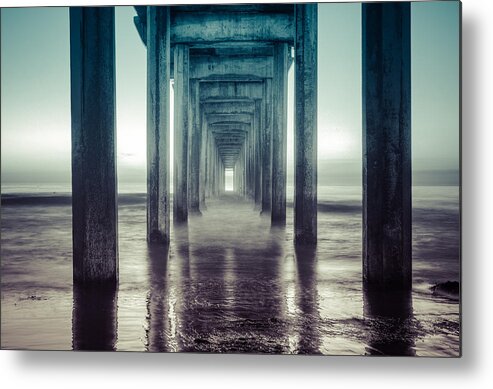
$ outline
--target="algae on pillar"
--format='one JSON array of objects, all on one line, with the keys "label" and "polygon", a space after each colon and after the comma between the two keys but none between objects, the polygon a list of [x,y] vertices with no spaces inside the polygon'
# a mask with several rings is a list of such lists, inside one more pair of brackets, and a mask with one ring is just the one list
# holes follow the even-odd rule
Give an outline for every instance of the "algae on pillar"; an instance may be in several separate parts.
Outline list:
[{"label": "algae on pillar", "polygon": [[363,276],[364,284],[366,288],[387,290],[396,289],[407,290],[411,288],[411,71],[410,60],[411,48],[410,19],[410,3],[363,3],[362,10],[363,105]]},{"label": "algae on pillar", "polygon": [[70,7],[70,56],[71,90],[72,152],[72,197],[73,269],[74,284],[79,285],[95,284],[116,285],[118,281],[117,197],[116,176],[115,125],[115,16],[114,7]]},{"label": "algae on pillar", "polygon": [[295,186],[294,219],[295,242],[302,244],[315,244],[317,240],[317,13],[318,15],[317,4],[295,5],[295,24],[296,28],[295,41],[295,146]]}]

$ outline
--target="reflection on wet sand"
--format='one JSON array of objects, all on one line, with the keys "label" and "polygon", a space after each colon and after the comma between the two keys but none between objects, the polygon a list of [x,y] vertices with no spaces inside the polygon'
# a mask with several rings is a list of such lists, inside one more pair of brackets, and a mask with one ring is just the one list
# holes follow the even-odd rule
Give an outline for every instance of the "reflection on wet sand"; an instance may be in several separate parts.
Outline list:
[{"label": "reflection on wet sand", "polygon": [[296,246],[295,250],[297,273],[297,303],[301,313],[300,318],[301,322],[300,329],[300,336],[298,349],[299,353],[308,354],[315,354],[319,353],[320,341],[320,314],[318,304],[318,298],[316,272],[316,248],[312,247]]},{"label": "reflection on wet sand", "polygon": [[114,288],[92,287],[73,287],[73,295],[72,334],[73,332],[72,346],[73,350],[91,350],[114,351],[117,339],[117,294]]},{"label": "reflection on wet sand", "polygon": [[418,198],[413,219],[414,232],[413,253],[414,284],[412,307],[409,297],[400,303],[392,303],[380,296],[363,295],[361,281],[361,225],[360,188],[331,188],[322,197],[332,205],[328,211],[318,211],[319,239],[316,251],[293,246],[292,208],[288,207],[287,228],[271,228],[270,218],[254,210],[253,203],[231,196],[210,200],[202,217],[191,216],[184,230],[171,225],[172,240],[170,247],[148,245],[146,239],[146,195],[129,195],[119,203],[120,282],[118,291],[83,291],[71,288],[72,262],[70,202],[62,196],[47,205],[44,195],[32,197],[27,204],[2,205],[2,267],[1,348],[61,350],[88,349],[135,351],[168,351],[319,353],[333,355],[389,354],[435,356],[458,356],[460,352],[460,320],[458,299],[433,294],[429,288],[436,283],[459,279],[458,236],[458,188],[424,188]]},{"label": "reflection on wet sand", "polygon": [[[191,217],[189,224],[173,225],[171,247],[147,243],[147,282],[144,290],[146,298],[146,315],[142,322],[145,330],[143,342],[146,350],[152,352],[175,352],[179,351],[202,352],[280,353],[311,354],[326,353],[333,336],[338,337],[341,331],[350,338],[365,337],[366,353],[373,355],[413,355],[416,332],[416,321],[413,317],[411,294],[364,292],[364,310],[360,314],[364,320],[343,318],[340,322],[321,315],[320,294],[326,293],[332,285],[319,283],[319,262],[325,258],[313,247],[293,246],[284,227],[271,228],[269,220],[253,213],[249,203],[223,198],[227,205],[212,207],[201,217]],[[86,290],[74,289],[73,330],[73,348],[79,350],[114,350],[117,338],[117,299],[115,291],[96,289]],[[228,221],[233,205],[239,221]],[[120,295],[128,293],[128,289],[120,289]],[[337,305],[341,303],[334,300],[328,303]]]},{"label": "reflection on wet sand", "polygon": [[160,352],[173,351],[168,348],[168,340],[170,337],[169,311],[168,306],[170,297],[169,294],[167,278],[168,272],[168,259],[169,251],[168,246],[157,244],[148,244],[149,267],[148,265],[149,272],[150,288],[147,298],[147,320],[146,333],[147,337],[146,346],[147,351],[154,352]]},{"label": "reflection on wet sand", "polygon": [[414,321],[412,305],[412,297],[410,292],[403,292],[397,291],[390,293],[384,293],[380,291],[370,291],[366,290],[364,293],[364,314],[369,323],[367,354],[372,355],[407,356],[415,356],[415,349],[414,351],[416,333],[415,329],[416,325]]}]

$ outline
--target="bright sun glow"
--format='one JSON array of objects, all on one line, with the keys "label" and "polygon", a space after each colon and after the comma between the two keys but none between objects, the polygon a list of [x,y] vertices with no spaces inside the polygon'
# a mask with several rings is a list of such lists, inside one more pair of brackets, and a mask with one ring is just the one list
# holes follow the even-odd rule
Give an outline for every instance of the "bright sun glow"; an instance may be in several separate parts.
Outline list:
[{"label": "bright sun glow", "polygon": [[319,156],[324,156],[324,158],[337,159],[349,158],[353,156],[355,148],[359,147],[356,139],[354,139],[354,134],[342,127],[328,127],[320,128],[319,126],[318,141],[318,152]]}]

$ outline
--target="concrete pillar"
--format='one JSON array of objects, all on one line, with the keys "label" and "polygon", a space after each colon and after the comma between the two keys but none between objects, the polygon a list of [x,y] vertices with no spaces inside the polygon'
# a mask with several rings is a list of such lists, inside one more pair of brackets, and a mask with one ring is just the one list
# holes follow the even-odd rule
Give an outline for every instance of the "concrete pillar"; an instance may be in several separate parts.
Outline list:
[{"label": "concrete pillar", "polygon": [[202,112],[200,112],[200,105],[199,103],[200,127],[201,134],[200,155],[199,180],[199,193],[200,209],[205,211],[206,207],[206,196],[207,176],[207,172],[206,168],[207,162],[207,139],[208,141],[207,127],[205,119],[205,114]]},{"label": "concrete pillar", "polygon": [[286,221],[286,182],[287,148],[287,86],[288,64],[288,45],[285,43],[276,43],[274,47],[273,103],[272,161],[272,203],[271,218],[272,224],[284,225]]},{"label": "concrete pillar", "polygon": [[118,283],[117,205],[115,134],[115,16],[113,7],[70,7],[70,54],[71,88],[72,152],[72,193],[73,271],[74,283],[79,285],[92,283],[110,285]]},{"label": "concrete pillar", "polygon": [[214,142],[215,142],[213,134],[209,132],[210,137],[209,146],[210,163],[208,164],[209,170],[209,187],[210,195],[211,197],[215,196],[214,189],[214,183],[215,175],[214,177],[215,159],[215,151]]},{"label": "concrete pillar", "polygon": [[220,184],[220,190],[221,194],[224,194],[225,190],[225,167],[223,162],[221,160],[221,164],[220,179],[221,177]]},{"label": "concrete pillar", "polygon": [[152,242],[162,242],[169,243],[170,237],[169,167],[170,127],[169,118],[170,52],[170,16],[168,7],[151,7],[147,8],[147,241]]},{"label": "concrete pillar", "polygon": [[262,179],[262,200],[261,213],[270,213],[271,209],[272,193],[272,144],[271,140],[272,134],[271,124],[272,118],[272,79],[266,79],[264,83],[263,102],[264,103],[262,129],[262,143],[261,141],[262,149],[261,151],[262,155],[262,171],[261,175]]},{"label": "concrete pillar", "polygon": [[304,5],[295,5],[295,102],[295,185],[294,218],[295,242],[301,244],[316,244],[317,240],[317,20],[318,16],[317,3]]},{"label": "concrete pillar", "polygon": [[209,133],[211,138],[209,146],[210,150],[210,165],[209,169],[210,181],[210,193],[211,197],[215,197],[214,190],[214,178],[215,156],[215,152],[214,141],[215,143],[214,137],[212,133]]},{"label": "concrete pillar", "polygon": [[216,154],[215,165],[215,179],[216,189],[215,187],[216,192],[216,196],[219,196],[220,194],[220,173],[221,175],[220,166],[220,158],[219,151],[217,147],[217,143],[216,142],[215,150]]},{"label": "concrete pillar", "polygon": [[245,168],[247,170],[245,171],[246,177],[246,194],[248,198],[251,198],[251,175],[252,177],[251,170],[251,161],[252,163],[251,154],[251,135],[252,131],[251,130],[253,122],[250,125],[250,130],[247,135],[246,142]]},{"label": "concrete pillar", "polygon": [[173,209],[175,222],[186,222],[188,219],[188,167],[189,105],[189,50],[188,46],[181,44],[177,44],[174,49],[174,91],[175,95],[174,102],[174,184]]},{"label": "concrete pillar", "polygon": [[255,156],[254,141],[255,143],[254,136],[254,118],[252,114],[252,122],[250,128],[251,129],[249,133],[249,152],[250,174],[250,196],[252,200],[254,200],[255,184]]},{"label": "concrete pillar", "polygon": [[385,290],[396,289],[407,290],[411,288],[411,78],[410,55],[410,3],[363,3],[362,7],[363,109],[363,278],[365,287]]},{"label": "concrete pillar", "polygon": [[205,126],[206,128],[205,130],[207,135],[206,146],[206,166],[205,164],[206,172],[206,177],[205,194],[206,198],[210,198],[211,196],[211,179],[210,175],[211,155],[211,149],[210,147],[212,134],[209,133],[207,122],[205,122]]},{"label": "concrete pillar", "polygon": [[191,123],[190,127],[191,131],[189,140],[190,142],[190,192],[190,212],[200,214],[200,171],[202,134],[202,130],[200,124],[199,84],[198,80],[192,80],[190,83],[190,96],[191,118]]},{"label": "concrete pillar", "polygon": [[262,114],[262,100],[256,98],[255,102],[254,121],[253,135],[254,133],[254,167],[255,165],[254,174],[254,199],[256,205],[261,206],[262,196],[262,183],[261,176],[262,172],[261,159],[261,128],[262,120],[261,122]]}]

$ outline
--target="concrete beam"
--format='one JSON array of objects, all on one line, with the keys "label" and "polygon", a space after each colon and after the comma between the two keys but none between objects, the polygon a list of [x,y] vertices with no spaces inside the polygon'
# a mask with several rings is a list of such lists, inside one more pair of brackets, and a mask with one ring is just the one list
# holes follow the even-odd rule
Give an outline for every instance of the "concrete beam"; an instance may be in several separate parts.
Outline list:
[{"label": "concrete beam", "polygon": [[240,98],[253,99],[261,99],[263,94],[263,79],[251,80],[239,79],[241,80],[233,80],[213,81],[209,82],[203,81],[200,90],[200,101],[217,98],[231,98],[236,99]]},{"label": "concrete beam", "polygon": [[173,44],[177,43],[190,44],[197,43],[226,42],[230,43],[250,41],[255,42],[282,42],[293,43],[294,30],[293,21],[293,13],[235,13],[233,9],[225,12],[218,12],[213,7],[207,10],[190,12],[172,12],[172,22],[171,39]]},{"label": "concrete beam", "polygon": [[411,286],[411,63],[410,3],[363,3],[362,11],[363,107],[363,279],[365,288],[389,290],[393,289],[410,290]]},{"label": "concrete beam", "polygon": [[170,60],[169,7],[147,7],[147,40],[148,44],[147,49],[147,241],[152,242],[162,242],[169,243],[170,239],[169,164],[170,130],[169,116]]},{"label": "concrete beam", "polygon": [[317,240],[317,40],[317,23],[318,15],[317,4],[296,4],[295,9],[296,35],[295,40],[295,123],[295,185],[294,218],[295,242],[299,244],[316,244]]},{"label": "concrete beam", "polygon": [[209,113],[205,115],[209,125],[214,125],[221,126],[219,125],[228,126],[240,126],[243,124],[250,124],[252,119],[253,112],[250,114],[221,113],[217,113],[218,111],[215,113]]},{"label": "concrete beam", "polygon": [[246,80],[255,79],[272,78],[272,57],[264,56],[254,57],[222,56],[215,56],[209,55],[207,56],[201,56],[191,57],[191,64],[190,77],[199,79],[218,80],[226,78],[234,78],[238,79],[242,77]]},{"label": "concrete beam", "polygon": [[118,279],[117,206],[115,136],[115,21],[114,7],[70,7],[70,56],[71,90],[72,152],[72,214],[73,250],[73,277],[75,285],[102,284],[109,286],[116,286]]},{"label": "concrete beam", "polygon": [[208,100],[201,103],[201,110],[208,114],[218,112],[222,113],[235,114],[252,114],[254,106],[254,101],[236,102],[237,101],[227,102],[229,101],[213,102]]},{"label": "concrete beam", "polygon": [[[180,43],[191,46],[198,45],[210,46],[219,43],[234,46],[245,43],[258,45],[263,42],[286,42],[293,45],[294,39],[294,9],[292,4],[265,5],[272,8],[257,9],[255,4],[248,5],[230,5],[226,6],[214,5],[172,7],[171,14],[172,27],[171,32],[172,45]],[[145,6],[136,6],[137,15],[133,21],[145,45],[147,34],[145,30],[147,24]]]}]

